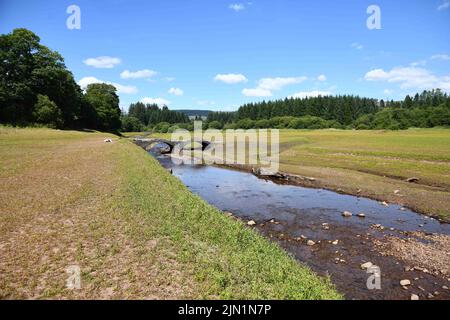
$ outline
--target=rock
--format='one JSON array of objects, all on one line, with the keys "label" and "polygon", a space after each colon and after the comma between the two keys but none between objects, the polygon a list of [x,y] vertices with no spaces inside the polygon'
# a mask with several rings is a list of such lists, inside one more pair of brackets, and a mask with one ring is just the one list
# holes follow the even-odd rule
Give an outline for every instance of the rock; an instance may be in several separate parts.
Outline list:
[{"label": "rock", "polygon": [[308,240],[307,243],[308,246],[314,246],[315,244],[315,242],[311,240]]},{"label": "rock", "polygon": [[107,143],[112,143],[113,142],[112,139],[105,139],[104,142]]},{"label": "rock", "polygon": [[419,181],[419,178],[413,177],[406,179],[406,182],[413,183],[415,183]]},{"label": "rock", "polygon": [[401,280],[400,283],[401,286],[407,286],[411,285],[411,281],[406,279],[405,280]]},{"label": "rock", "polygon": [[415,294],[411,294],[411,295],[410,299],[413,300],[417,300],[415,301],[419,300],[419,296]]},{"label": "rock", "polygon": [[334,245],[338,245],[339,241],[340,240],[336,240],[331,243]]},{"label": "rock", "polygon": [[363,213],[359,213],[357,216],[360,218],[364,218],[367,216]]},{"label": "rock", "polygon": [[358,189],[357,192],[359,194],[363,191],[360,189]]},{"label": "rock", "polygon": [[450,289],[448,287],[444,285],[443,287],[442,285],[442,289],[446,290]]},{"label": "rock", "polygon": [[306,236],[302,235],[299,237],[304,240],[308,239],[307,238]]},{"label": "rock", "polygon": [[403,207],[401,207],[400,210],[402,211],[406,211],[407,209]]},{"label": "rock", "polygon": [[430,293],[427,295],[428,300],[429,299],[433,299],[434,297],[434,295]]},{"label": "rock", "polygon": [[342,214],[343,217],[351,217],[352,215],[352,213],[348,211],[344,211]]},{"label": "rock", "polygon": [[398,195],[400,192],[400,190],[394,190],[394,194]]},{"label": "rock", "polygon": [[384,200],[381,204],[386,207],[389,207],[389,204],[385,201]]},{"label": "rock", "polygon": [[226,215],[224,216],[231,217],[233,216],[233,213],[229,212],[225,212],[224,214]]},{"label": "rock", "polygon": [[252,220],[251,220],[247,222],[247,225],[250,226],[255,226],[256,224],[256,222]]},{"label": "rock", "polygon": [[275,221],[276,220],[272,219],[268,222],[273,223],[275,223]]},{"label": "rock", "polygon": [[373,266],[373,263],[371,262],[367,262],[361,265],[361,269],[365,270],[368,269]]}]

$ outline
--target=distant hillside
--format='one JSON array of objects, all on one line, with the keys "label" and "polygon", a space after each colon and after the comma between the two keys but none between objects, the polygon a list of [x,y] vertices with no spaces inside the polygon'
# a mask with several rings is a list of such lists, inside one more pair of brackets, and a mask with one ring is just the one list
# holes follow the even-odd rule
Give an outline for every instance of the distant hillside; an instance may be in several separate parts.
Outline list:
[{"label": "distant hillside", "polygon": [[207,110],[175,110],[175,111],[183,113],[189,117],[194,117],[199,116],[203,118],[203,117],[207,118],[205,117],[209,116],[207,115],[213,111]]}]

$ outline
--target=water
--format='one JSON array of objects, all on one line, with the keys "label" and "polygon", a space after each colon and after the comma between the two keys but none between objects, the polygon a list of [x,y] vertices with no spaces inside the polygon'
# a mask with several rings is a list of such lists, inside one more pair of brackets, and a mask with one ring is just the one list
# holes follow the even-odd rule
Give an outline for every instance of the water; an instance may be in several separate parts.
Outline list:
[{"label": "water", "polygon": [[[173,166],[168,157],[158,155],[157,158],[162,165],[173,170],[173,175],[179,178],[191,191],[222,211],[230,212],[244,221],[253,220],[257,223],[257,230],[270,239],[276,242],[302,263],[306,264],[320,275],[329,275],[339,291],[349,299],[408,299],[411,294],[399,286],[399,280],[413,277],[420,277],[417,283],[428,291],[433,292],[448,283],[431,275],[419,273],[405,273],[404,268],[405,264],[391,257],[383,257],[377,252],[372,244],[373,239],[381,239],[389,234],[404,238],[405,232],[420,231],[450,235],[450,225],[440,223],[436,220],[409,210],[402,211],[400,206],[396,205],[385,206],[377,201],[359,197],[339,194],[331,191],[278,184],[270,180],[261,179],[249,173],[210,166],[197,166],[189,165]],[[360,268],[361,263],[371,261],[382,269],[382,290],[368,290],[366,284],[369,275]],[[311,248],[296,238],[302,236],[315,240],[317,244]],[[346,219],[342,215],[343,211],[349,211],[355,214],[364,213],[366,218],[351,217]],[[378,224],[384,227],[383,232],[373,227]],[[329,242],[339,240],[339,245],[333,245]],[[336,263],[337,258],[346,262]],[[450,297],[446,292],[442,297]],[[270,223],[273,218],[276,223]]]}]

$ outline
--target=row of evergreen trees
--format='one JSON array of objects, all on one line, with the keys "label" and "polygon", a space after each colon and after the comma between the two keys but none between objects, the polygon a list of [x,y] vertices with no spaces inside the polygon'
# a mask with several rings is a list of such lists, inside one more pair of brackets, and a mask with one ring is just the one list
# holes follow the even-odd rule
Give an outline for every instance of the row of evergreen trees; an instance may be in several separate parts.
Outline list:
[{"label": "row of evergreen trees", "polygon": [[28,125],[37,124],[59,128],[86,128],[110,131],[117,131],[121,128],[120,116],[119,99],[113,86],[105,84],[91,84],[84,93],[75,81],[73,75],[65,66],[63,57],[57,52],[51,50],[40,43],[40,38],[32,32],[26,29],[16,29],[8,34],[0,35],[0,123],[24,126]]},{"label": "row of evergreen trees", "polygon": [[181,112],[173,111],[169,110],[167,106],[160,108],[155,104],[145,104],[141,102],[137,102],[130,105],[128,113],[128,116],[136,118],[145,126],[152,127],[161,122],[166,122],[170,124],[181,123],[189,123],[189,117]]},{"label": "row of evergreen trees", "polygon": [[299,129],[308,128],[312,129],[327,128],[387,129],[403,129],[412,127],[450,126],[450,96],[438,89],[429,91],[425,91],[412,97],[408,96],[402,101],[388,101],[364,98],[346,95],[340,96],[322,96],[310,98],[288,98],[281,100],[246,104],[239,108],[237,112],[211,112],[208,116],[207,122],[214,128],[288,128]]}]

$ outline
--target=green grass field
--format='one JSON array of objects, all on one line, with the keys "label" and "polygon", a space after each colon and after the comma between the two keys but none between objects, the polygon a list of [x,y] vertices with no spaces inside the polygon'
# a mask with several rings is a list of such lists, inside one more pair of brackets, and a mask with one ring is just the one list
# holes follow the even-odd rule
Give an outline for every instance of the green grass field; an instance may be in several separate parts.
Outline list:
[{"label": "green grass field", "polygon": [[[388,131],[382,130],[374,131],[330,130],[280,130],[280,171],[316,178],[316,183],[309,185],[313,187],[321,187],[350,194],[357,194],[379,200],[407,206],[419,212],[434,216],[450,221],[450,129],[412,129],[401,131]],[[408,183],[404,181],[411,177],[419,178],[418,183]],[[170,134],[154,134],[170,139]]]},{"label": "green grass field", "polygon": [[[336,299],[341,298],[327,279],[320,278],[289,256],[282,250],[236,220],[227,217],[190,192],[179,180],[172,176],[144,151],[128,141],[107,134],[41,129],[22,129],[0,128],[0,257],[0,298],[71,298],[80,299],[89,298],[166,299],[189,298],[264,299]],[[72,264],[81,267],[82,285],[80,290],[68,290],[65,286],[67,276],[65,269]],[[105,137],[114,138],[113,144],[102,142]]]}]

